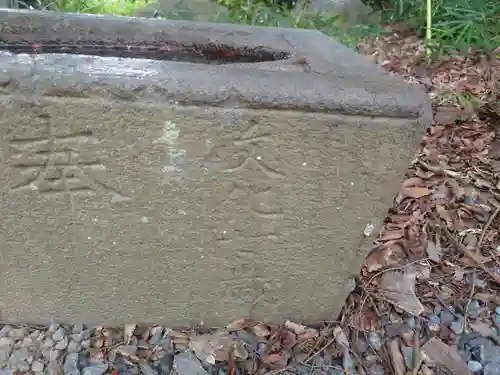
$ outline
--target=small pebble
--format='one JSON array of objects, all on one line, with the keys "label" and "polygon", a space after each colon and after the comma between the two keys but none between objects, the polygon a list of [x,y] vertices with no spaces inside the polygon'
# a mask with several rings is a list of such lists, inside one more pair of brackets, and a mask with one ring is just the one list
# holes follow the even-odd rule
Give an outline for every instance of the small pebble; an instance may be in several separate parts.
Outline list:
[{"label": "small pebble", "polygon": [[10,332],[10,336],[16,340],[19,340],[23,338],[28,335],[28,330],[25,328],[17,328],[19,329],[15,329]]},{"label": "small pebble", "polygon": [[27,360],[31,355],[31,354],[27,348],[20,348],[12,352],[9,358],[9,363],[15,365],[20,364],[27,361]]},{"label": "small pebble", "polygon": [[84,330],[84,328],[83,324],[76,324],[73,326],[72,333],[77,334],[78,334]]},{"label": "small pebble", "polygon": [[0,346],[0,363],[2,363],[8,361],[9,358],[12,350],[12,347],[10,346]]},{"label": "small pebble", "polygon": [[441,299],[446,301],[447,300],[452,297],[454,293],[453,289],[445,285],[442,285],[439,294]]},{"label": "small pebble", "polygon": [[488,283],[484,280],[480,278],[476,277],[475,279],[474,277],[474,284],[476,287],[481,289],[486,288],[487,284]]},{"label": "small pebble", "polygon": [[79,343],[75,341],[70,341],[67,347],[68,352],[73,353],[79,352],[81,349],[81,347]]},{"label": "small pebble", "polygon": [[54,362],[50,362],[47,367],[47,375],[60,375],[63,373],[63,369],[61,365],[61,364],[56,361],[52,361]]},{"label": "small pebble", "polygon": [[413,360],[414,349],[410,347],[406,347],[406,346],[402,348],[402,351],[404,359],[406,366],[408,369],[412,368]]},{"label": "small pebble", "polygon": [[379,350],[382,345],[382,343],[379,336],[376,332],[370,332],[368,339],[369,342],[375,350]]},{"label": "small pebble", "polygon": [[90,347],[91,345],[91,340],[85,340],[80,343],[80,344],[82,348],[86,349]]},{"label": "small pebble", "polygon": [[440,328],[441,321],[440,317],[434,314],[430,314],[428,318],[428,326],[431,331],[438,331]]},{"label": "small pebble", "polygon": [[450,328],[455,334],[459,335],[463,333],[464,327],[464,322],[459,320],[451,323]]},{"label": "small pebble", "polygon": [[27,347],[32,346],[34,344],[34,340],[30,337],[25,337],[22,342],[22,346]]},{"label": "small pebble", "polygon": [[108,369],[108,365],[106,364],[99,364],[101,365],[90,366],[84,367],[82,371],[82,375],[103,375]]},{"label": "small pebble", "polygon": [[0,363],[2,362],[6,362],[9,358],[11,354],[14,344],[14,343],[13,339],[7,337],[3,337],[1,338],[0,339]]},{"label": "small pebble", "polygon": [[80,375],[80,372],[78,364],[79,362],[79,357],[78,353],[71,353],[66,356],[66,357],[63,368],[64,375]]},{"label": "small pebble", "polygon": [[15,342],[14,339],[13,339],[9,337],[0,337],[0,346],[13,346]]},{"label": "small pebble", "polygon": [[47,337],[44,341],[42,345],[44,346],[42,347],[48,348],[52,348],[54,346],[54,342],[51,338]]},{"label": "small pebble", "polygon": [[54,322],[52,322],[49,327],[47,332],[50,334],[52,334],[56,332],[59,328],[59,324],[58,324]]},{"label": "small pebble", "polygon": [[486,375],[500,375],[500,363],[492,362],[488,363],[483,367],[483,374]]},{"label": "small pebble", "polygon": [[477,361],[472,360],[468,362],[468,367],[471,372],[477,372],[481,371],[483,367],[481,363]]},{"label": "small pebble", "polygon": [[104,363],[105,361],[105,352],[103,351],[94,351],[87,359],[87,366],[91,366],[100,365]]},{"label": "small pebble", "polygon": [[162,337],[163,333],[163,328],[159,326],[156,326],[152,328],[150,332],[151,336],[150,341],[149,339],[149,344],[155,346],[153,345],[158,345]]},{"label": "small pebble", "polygon": [[494,316],[494,322],[497,326],[500,325],[500,315],[496,314]]},{"label": "small pebble", "polygon": [[161,375],[166,374],[170,374],[172,369],[174,355],[172,354],[166,354],[161,357],[157,362],[156,368],[157,367],[158,368]]},{"label": "small pebble", "polygon": [[132,366],[134,367],[127,367],[126,374],[129,375],[139,375],[140,371],[140,369],[136,366]]},{"label": "small pebble", "polygon": [[[152,368],[146,361],[140,361],[139,364],[139,366],[141,370],[144,375],[158,375],[157,371]],[[101,374],[95,374],[98,375],[103,375]]]},{"label": "small pebble", "polygon": [[50,349],[48,355],[48,360],[50,361],[54,361],[58,359],[61,353],[59,350],[54,349]]},{"label": "small pebble", "polygon": [[464,362],[468,362],[471,359],[472,355],[470,351],[466,350],[458,350],[458,353],[460,357]]},{"label": "small pebble", "polygon": [[399,324],[403,323],[403,320],[400,314],[393,312],[392,311],[389,315],[389,319],[391,323],[395,324]]},{"label": "small pebble", "polygon": [[472,300],[470,304],[469,305],[468,311],[469,317],[471,317],[473,319],[477,319],[482,312],[483,310],[477,300]]},{"label": "small pebble", "polygon": [[[379,364],[375,364],[370,367],[369,367],[368,371],[370,375],[385,375],[386,373],[386,372],[383,366]],[[341,374],[345,373],[343,371],[339,373]]]},{"label": "small pebble", "polygon": [[[112,349],[113,350],[109,350],[107,357],[107,361],[112,363],[116,361],[117,354],[116,350]],[[153,359],[153,357],[150,358]]]},{"label": "small pebble", "polygon": [[441,312],[440,316],[441,320],[441,321],[444,325],[448,326],[455,320],[455,316],[454,315],[451,311],[446,308],[444,308]]},{"label": "small pebble", "polygon": [[416,320],[414,316],[408,316],[405,320],[405,322],[409,329],[414,329],[416,326]]},{"label": "small pebble", "polygon": [[189,344],[185,343],[175,343],[174,346],[174,351],[181,353],[186,352],[188,350],[189,346]]},{"label": "small pebble", "polygon": [[29,336],[32,340],[38,340],[39,338],[42,334],[43,333],[38,330],[36,330],[32,332]]},{"label": "small pebble", "polygon": [[57,329],[52,336],[52,339],[57,342],[58,341],[62,340],[65,336],[65,331],[63,327],[61,327]]},{"label": "small pebble", "polygon": [[16,370],[17,368],[18,373],[20,372],[22,373],[30,371],[30,365],[28,363],[24,362],[25,363],[20,363],[15,366]]},{"label": "small pebble", "polygon": [[4,325],[0,330],[0,337],[8,337],[10,332],[12,329],[12,327],[8,325]]},{"label": "small pebble", "polygon": [[31,365],[31,370],[34,372],[43,372],[44,370],[44,364],[42,362],[35,360],[37,361],[33,361]]},{"label": "small pebble", "polygon": [[68,345],[68,339],[69,338],[65,337],[63,339],[56,343],[55,347],[54,348],[58,350],[64,350]]},{"label": "small pebble", "polygon": [[81,332],[80,331],[81,336],[81,340],[86,340],[90,339],[91,336],[93,331],[92,329],[87,329]]},{"label": "small pebble", "polygon": [[178,375],[190,375],[194,374],[201,375],[208,375],[208,374],[194,354],[189,352],[185,352],[180,354],[175,355],[173,363],[173,367]]},{"label": "small pebble", "polygon": [[78,342],[78,343],[82,341],[82,335],[83,337],[82,333],[75,333],[77,334],[73,334],[69,335],[69,340],[72,341]]}]

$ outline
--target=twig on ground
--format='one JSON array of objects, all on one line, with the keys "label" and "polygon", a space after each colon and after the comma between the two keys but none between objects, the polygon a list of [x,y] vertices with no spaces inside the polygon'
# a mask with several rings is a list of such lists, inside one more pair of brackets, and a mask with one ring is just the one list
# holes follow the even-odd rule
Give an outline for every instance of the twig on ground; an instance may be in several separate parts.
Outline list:
[{"label": "twig on ground", "polygon": [[[475,252],[468,249],[463,245],[456,240],[447,230],[442,230],[442,232],[450,242],[456,249],[460,251],[474,262],[476,267],[480,269],[489,275],[495,284],[500,285],[500,275],[497,274],[489,269],[485,266],[480,258],[480,255]],[[439,224],[434,223],[435,227],[440,227]]]},{"label": "twig on ground", "polygon": [[[313,352],[318,348],[319,344],[320,341],[318,339],[315,343],[315,345],[309,351],[306,357],[302,362],[303,364],[307,364],[312,358],[320,352],[324,350],[329,344],[317,352],[313,356]],[[327,331],[332,327],[334,323],[333,322],[329,322],[327,326],[323,331]]]},{"label": "twig on ground", "polygon": [[417,375],[418,372],[423,362],[423,357],[421,356],[420,349],[420,325],[415,329],[414,338],[414,349],[413,366],[412,375]]},{"label": "twig on ground", "polygon": [[470,304],[472,300],[475,290],[476,273],[477,272],[473,271],[471,281],[471,289],[470,293],[464,312],[464,332],[468,332],[467,324],[467,320],[469,311]]},{"label": "twig on ground", "polygon": [[[333,343],[336,339],[337,338],[333,337],[319,350],[312,354],[313,355],[307,355],[309,356],[300,363],[306,364],[312,359],[318,355],[322,352]],[[266,375],[268,375],[267,373]]]},{"label": "twig on ground", "polygon": [[500,206],[498,206],[495,211],[491,214],[484,226],[481,233],[479,240],[476,245],[475,250],[476,253],[479,253],[486,234],[489,228],[493,221],[500,212]]}]

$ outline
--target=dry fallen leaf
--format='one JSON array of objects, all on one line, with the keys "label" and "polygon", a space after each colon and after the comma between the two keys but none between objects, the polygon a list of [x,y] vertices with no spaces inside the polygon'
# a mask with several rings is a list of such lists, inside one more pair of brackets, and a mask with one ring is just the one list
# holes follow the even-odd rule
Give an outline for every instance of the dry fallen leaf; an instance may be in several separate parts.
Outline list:
[{"label": "dry fallen leaf", "polygon": [[129,345],[122,345],[116,348],[116,353],[120,355],[126,359],[130,361],[135,361],[133,362],[139,361],[139,359],[137,355],[137,346]]},{"label": "dry fallen leaf", "polygon": [[498,305],[500,304],[500,296],[496,294],[492,293],[484,292],[480,292],[475,295],[474,298],[485,303],[489,303],[492,302]]},{"label": "dry fallen leaf", "polygon": [[411,188],[406,188],[402,189],[402,195],[405,197],[417,199],[431,194],[432,192],[433,191],[425,187],[413,187]]},{"label": "dry fallen leaf", "polygon": [[490,323],[478,321],[475,321],[468,324],[473,331],[480,333],[482,336],[487,337],[494,336],[495,334],[493,328]]},{"label": "dry fallen leaf", "polygon": [[184,332],[172,330],[170,329],[171,330],[167,330],[166,335],[171,338],[172,342],[175,344],[188,344],[190,340],[190,338],[188,334]]},{"label": "dry fallen leaf", "polygon": [[456,348],[450,346],[446,344],[437,337],[432,337],[421,349],[422,357],[427,364],[437,364],[445,366],[453,375],[470,375],[470,371],[467,366],[467,365],[461,358]]},{"label": "dry fallen leaf", "polygon": [[404,359],[400,349],[399,338],[394,338],[387,343],[389,354],[394,371],[394,375],[404,375],[406,369]]},{"label": "dry fallen leaf", "polygon": [[248,328],[248,322],[245,320],[247,319],[241,318],[243,319],[238,319],[228,324],[226,328],[229,330],[242,330]]},{"label": "dry fallen leaf", "polygon": [[381,241],[385,241],[396,240],[403,238],[405,234],[405,230],[402,228],[400,229],[390,230],[382,232],[379,236],[379,240]]},{"label": "dry fallen leaf", "polygon": [[388,241],[388,242],[379,244],[372,248],[365,260],[365,264],[368,272],[372,272],[377,271],[388,266],[394,265],[398,263],[404,254],[403,246],[397,241]]},{"label": "dry fallen leaf", "polygon": [[440,262],[441,258],[442,249],[436,246],[436,245],[433,241],[429,241],[427,244],[426,251],[428,256],[433,262],[438,263]]},{"label": "dry fallen leaf", "polygon": [[284,367],[286,365],[286,361],[284,355],[279,353],[273,353],[267,355],[263,357],[263,362],[269,366],[276,368]]},{"label": "dry fallen leaf", "polygon": [[268,326],[262,323],[259,323],[251,327],[252,332],[257,336],[263,338],[269,336],[270,332],[270,330]]},{"label": "dry fallen leaf", "polygon": [[127,345],[131,343],[130,342],[134,334],[135,330],[137,326],[136,324],[126,324],[124,330],[124,341]]},{"label": "dry fallen leaf", "polygon": [[239,347],[235,348],[239,343],[234,340],[234,337],[227,332],[219,331],[214,333],[197,336],[192,336],[189,345],[197,357],[201,360],[214,365],[216,361],[227,361],[230,351],[236,356],[242,356],[245,358],[249,355],[243,347]]},{"label": "dry fallen leaf", "polygon": [[312,329],[301,324],[300,324],[287,320],[284,324],[285,328],[291,331],[297,335],[301,335],[307,332],[315,331],[317,330]]},{"label": "dry fallen leaf", "polygon": [[386,272],[381,276],[380,283],[380,293],[389,301],[410,314],[418,316],[424,311],[424,307],[418,298],[415,293],[415,288],[416,274],[412,266],[408,266],[403,270],[391,270]]},{"label": "dry fallen leaf", "polygon": [[338,344],[344,347],[349,348],[349,341],[346,334],[345,333],[342,328],[338,326],[339,327],[335,327],[334,332],[333,331],[335,339]]}]

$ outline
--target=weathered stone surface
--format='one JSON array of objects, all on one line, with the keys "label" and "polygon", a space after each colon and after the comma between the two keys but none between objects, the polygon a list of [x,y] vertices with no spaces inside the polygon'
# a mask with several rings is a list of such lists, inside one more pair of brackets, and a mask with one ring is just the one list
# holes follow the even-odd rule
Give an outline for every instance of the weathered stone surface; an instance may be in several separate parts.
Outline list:
[{"label": "weathered stone surface", "polygon": [[0,0],[0,8],[18,8],[18,4],[17,1],[13,0]]},{"label": "weathered stone surface", "polygon": [[354,26],[362,24],[372,24],[377,22],[378,15],[371,7],[367,5],[361,0],[299,0],[302,5],[298,4],[294,12],[301,12],[305,11],[305,14],[315,14],[319,13],[325,17],[337,17],[339,25],[350,26]]},{"label": "weathered stone surface", "polygon": [[[171,326],[202,321],[209,325],[225,323],[230,319],[244,316],[271,321],[330,318],[341,306],[372,238],[363,236],[367,224],[378,224],[390,205],[424,128],[430,123],[430,110],[424,94],[318,32],[156,20],[3,10],[0,19],[0,105],[1,111],[0,218],[0,298],[3,320],[45,322],[52,318],[63,321],[114,324],[130,321],[163,322]],[[135,55],[157,59],[125,59]],[[272,67],[296,65],[302,69]]]},{"label": "weathered stone surface", "polygon": [[222,22],[224,21],[223,17],[227,14],[227,9],[213,0],[155,0],[145,7],[134,9],[134,17],[155,18],[160,17],[170,19],[175,19],[195,21],[214,22]]}]

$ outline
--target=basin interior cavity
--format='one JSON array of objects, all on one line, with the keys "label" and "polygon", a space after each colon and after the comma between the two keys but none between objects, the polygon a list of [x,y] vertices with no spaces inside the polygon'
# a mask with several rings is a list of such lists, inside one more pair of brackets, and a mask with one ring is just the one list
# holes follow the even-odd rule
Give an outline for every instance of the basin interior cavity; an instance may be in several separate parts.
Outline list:
[{"label": "basin interior cavity", "polygon": [[126,41],[121,42],[116,40],[112,42],[91,40],[87,41],[82,40],[70,43],[56,40],[40,42],[35,40],[11,42],[0,36],[0,51],[8,51],[14,53],[36,54],[59,53],[108,57],[135,58],[168,61],[173,61],[215,65],[219,64],[268,62],[287,59],[291,54],[285,52],[272,50],[268,48],[244,48],[218,44],[182,45],[176,42],[164,41],[150,41],[146,42]]}]

